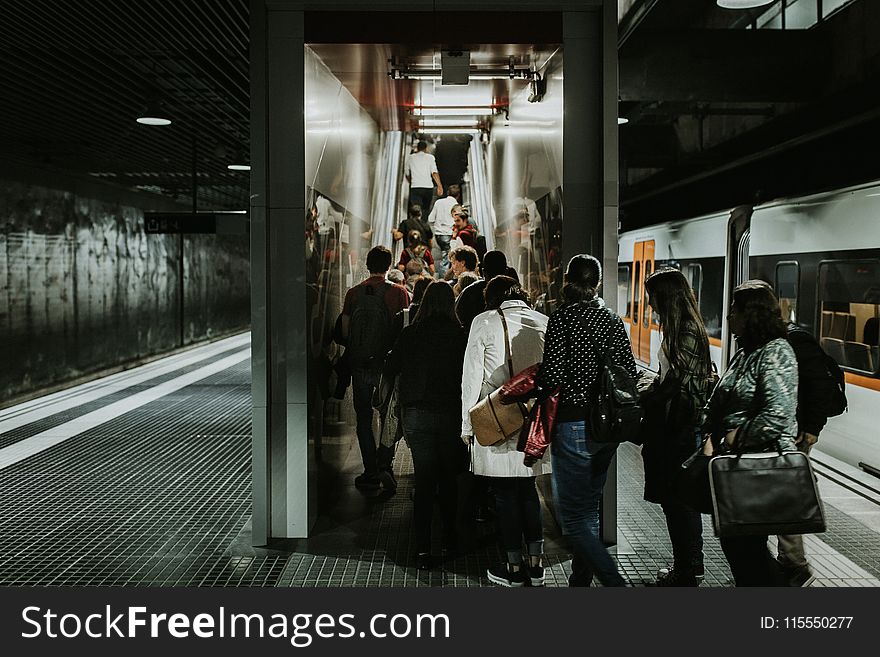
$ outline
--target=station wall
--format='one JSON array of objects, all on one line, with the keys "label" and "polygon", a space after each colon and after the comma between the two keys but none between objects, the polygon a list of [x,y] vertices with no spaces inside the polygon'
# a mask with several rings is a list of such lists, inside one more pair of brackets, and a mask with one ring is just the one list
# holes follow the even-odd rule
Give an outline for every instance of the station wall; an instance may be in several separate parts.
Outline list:
[{"label": "station wall", "polygon": [[[0,179],[0,363],[0,403],[96,372],[128,365],[193,343],[246,329],[249,325],[249,243],[246,235],[183,235],[183,259],[179,235],[148,235],[144,232],[143,211],[179,209],[153,197],[110,188],[94,193]],[[181,275],[183,279],[183,304],[180,298]]]}]

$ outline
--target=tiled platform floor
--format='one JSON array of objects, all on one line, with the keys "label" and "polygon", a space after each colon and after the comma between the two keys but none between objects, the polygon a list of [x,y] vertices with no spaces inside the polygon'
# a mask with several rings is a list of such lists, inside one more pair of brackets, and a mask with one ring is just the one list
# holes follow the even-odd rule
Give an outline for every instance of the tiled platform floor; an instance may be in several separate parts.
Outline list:
[{"label": "tiled platform floor", "polygon": [[[322,451],[320,516],[312,539],[281,542],[270,549],[250,547],[250,398],[248,361],[243,362],[131,411],[0,470],[0,585],[11,586],[437,586],[486,586],[485,569],[499,558],[489,524],[474,525],[471,551],[429,572],[418,572],[413,565],[410,525],[411,462],[405,445],[399,449],[396,465],[400,486],[396,495],[365,496],[351,485],[360,459],[352,436],[325,437]],[[641,501],[641,463],[636,447],[625,446],[619,451],[618,506],[620,544],[614,549],[625,577],[634,585],[650,584],[657,569],[672,562],[660,508]],[[818,578],[814,586],[878,586],[880,573],[880,534],[828,503],[829,531],[820,537],[808,537],[808,549]],[[546,513],[548,586],[565,585],[570,561],[556,528]],[[719,546],[706,523],[706,586],[730,586],[729,573]],[[65,423],[69,418],[49,414],[40,427],[22,426],[12,441],[42,430],[46,422]],[[823,483],[823,493],[834,500],[834,489]],[[156,382],[139,383],[135,392]],[[118,391],[104,402],[118,401]]]}]

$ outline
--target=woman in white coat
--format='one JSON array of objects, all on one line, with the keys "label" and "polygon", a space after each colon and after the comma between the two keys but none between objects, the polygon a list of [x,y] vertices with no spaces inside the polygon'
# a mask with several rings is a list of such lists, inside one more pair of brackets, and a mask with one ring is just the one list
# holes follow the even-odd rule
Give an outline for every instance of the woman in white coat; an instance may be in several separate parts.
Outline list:
[{"label": "woman in white coat", "polygon": [[[541,562],[543,551],[543,534],[540,504],[535,483],[536,476],[550,472],[550,459],[547,455],[532,467],[523,466],[523,453],[516,451],[516,436],[490,447],[483,447],[473,439],[469,411],[477,402],[504,384],[510,377],[507,354],[510,348],[514,374],[538,362],[542,359],[545,332],[548,320],[546,316],[530,309],[526,301],[527,297],[517,281],[507,276],[497,276],[486,285],[485,296],[488,310],[478,315],[471,326],[465,355],[462,388],[462,439],[471,445],[471,468],[474,474],[491,477],[491,486],[496,499],[496,510],[502,547],[508,561],[487,570],[487,577],[494,583],[510,587],[521,587],[529,580],[532,586],[543,586],[544,574]],[[528,562],[524,564],[521,547],[524,540],[528,550]],[[505,340],[505,323],[510,341]]]}]

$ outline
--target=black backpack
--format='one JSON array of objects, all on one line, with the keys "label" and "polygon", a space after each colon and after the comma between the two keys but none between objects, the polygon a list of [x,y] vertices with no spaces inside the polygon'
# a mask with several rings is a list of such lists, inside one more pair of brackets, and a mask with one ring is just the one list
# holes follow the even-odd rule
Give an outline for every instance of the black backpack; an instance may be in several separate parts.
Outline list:
[{"label": "black backpack", "polygon": [[[620,443],[628,441],[640,444],[640,433],[643,417],[636,381],[628,371],[614,360],[614,347],[601,347],[593,337],[583,317],[579,318],[596,353],[599,370],[595,391],[589,401],[586,420],[588,424],[591,438],[597,442]],[[612,319],[612,328],[621,320],[617,315],[608,311]]]},{"label": "black backpack", "polygon": [[832,417],[840,415],[847,411],[848,403],[845,393],[845,378],[844,373],[835,359],[827,353],[815,339],[811,333],[795,325],[790,325],[789,334],[796,333],[801,333],[808,337],[820,350],[824,359],[827,379],[820,381],[813,381],[809,384],[820,387],[823,393],[821,398],[826,401],[820,412],[827,417]]},{"label": "black backpack", "polygon": [[828,407],[825,409],[827,418],[843,414],[848,409],[848,402],[845,393],[845,377],[843,372],[834,358],[823,351],[826,363],[826,367],[831,384],[829,387],[831,393],[828,398]]},{"label": "black backpack", "polygon": [[788,332],[789,342],[793,334],[800,333],[820,350],[825,363],[825,373],[827,378],[816,381],[812,380],[807,383],[800,381],[799,385],[813,386],[822,393],[821,396],[823,403],[820,410],[825,417],[832,417],[845,413],[847,408],[846,394],[845,390],[846,385],[843,373],[833,356],[829,355],[816,340],[810,332],[794,324],[789,324]]},{"label": "black backpack", "polygon": [[359,369],[376,368],[380,366],[388,349],[388,340],[391,333],[391,316],[385,301],[385,297],[393,285],[384,281],[379,289],[369,285],[361,285],[356,288],[358,295],[354,302],[350,321],[346,352],[352,367]]}]

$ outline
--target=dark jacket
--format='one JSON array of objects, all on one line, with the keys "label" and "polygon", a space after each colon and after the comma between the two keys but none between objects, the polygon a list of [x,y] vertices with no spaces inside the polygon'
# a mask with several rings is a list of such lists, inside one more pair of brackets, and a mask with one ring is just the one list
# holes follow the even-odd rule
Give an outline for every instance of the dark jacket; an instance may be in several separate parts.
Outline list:
[{"label": "dark jacket", "polygon": [[[559,309],[550,317],[545,337],[545,345],[542,365],[537,378],[538,385],[545,390],[551,390],[561,387],[558,421],[563,422],[584,420],[589,399],[595,391],[599,373],[597,354],[586,332],[599,344],[609,349],[613,348],[614,361],[625,368],[633,377],[637,377],[637,370],[626,331],[621,320],[606,308],[601,297],[588,302],[567,305]],[[586,330],[582,321],[586,321]]]},{"label": "dark jacket", "polygon": [[455,310],[457,316],[460,322],[467,332],[469,330],[472,323],[476,316],[486,311],[486,307],[484,295],[487,282],[484,278],[471,284],[462,291],[456,301]]},{"label": "dark jacket", "polygon": [[[399,374],[399,399],[401,406],[446,411],[461,416],[461,386],[464,356],[467,343],[467,334],[456,321],[433,319],[429,321],[418,322],[403,329],[386,362],[386,372],[390,375]],[[426,362],[424,358],[426,350],[436,357],[436,362]]]},{"label": "dark jacket", "polygon": [[667,501],[672,493],[671,485],[684,461],[695,451],[698,441],[697,433],[701,420],[702,410],[707,401],[710,369],[709,344],[694,330],[687,330],[682,333],[680,347],[683,363],[679,364],[671,363],[661,382],[659,376],[640,400],[645,414],[642,451],[645,473],[645,500],[660,503]]},{"label": "dark jacket", "polygon": [[829,377],[826,362],[826,356],[812,334],[794,324],[789,324],[787,337],[797,359],[798,377],[797,414],[798,431],[818,436],[828,420],[823,411],[827,404],[828,395],[832,394],[828,387],[833,385]]}]

